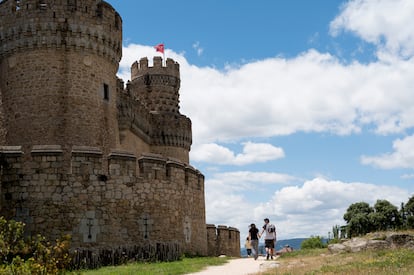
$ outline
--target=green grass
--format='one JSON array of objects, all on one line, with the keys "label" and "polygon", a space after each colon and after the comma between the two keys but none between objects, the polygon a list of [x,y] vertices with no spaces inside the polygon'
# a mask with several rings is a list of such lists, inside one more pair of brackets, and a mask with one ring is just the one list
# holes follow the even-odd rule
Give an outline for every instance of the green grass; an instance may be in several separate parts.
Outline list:
[{"label": "green grass", "polygon": [[67,274],[95,275],[137,275],[135,274],[144,275],[177,275],[190,273],[200,271],[205,267],[210,266],[216,265],[220,265],[224,264],[228,262],[229,258],[223,257],[197,257],[193,258],[184,258],[180,261],[168,262],[144,263],[143,262],[133,263],[127,265],[106,267],[94,270],[84,270],[73,272]]},{"label": "green grass", "polygon": [[326,249],[317,249],[313,250],[303,251],[302,250],[287,254],[278,259],[280,265],[278,268],[266,271],[263,275],[278,274],[285,274],[283,275],[293,274],[297,275],[304,274],[345,274],[349,275],[370,274],[382,275],[397,274],[414,274],[414,250],[406,249],[373,250],[354,253],[345,253],[333,255]]}]

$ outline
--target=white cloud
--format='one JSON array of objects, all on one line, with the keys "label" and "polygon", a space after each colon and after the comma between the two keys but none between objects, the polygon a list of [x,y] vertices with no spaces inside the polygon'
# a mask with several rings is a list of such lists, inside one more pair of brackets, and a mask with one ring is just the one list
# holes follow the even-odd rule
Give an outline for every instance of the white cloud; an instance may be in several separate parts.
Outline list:
[{"label": "white cloud", "polygon": [[192,46],[193,48],[196,52],[198,56],[201,56],[203,53],[204,49],[200,46],[200,42],[199,41],[195,42]]},{"label": "white cloud", "polygon": [[243,153],[236,154],[229,149],[223,146],[213,143],[197,145],[193,146],[191,153],[191,159],[194,161],[218,164],[241,165],[264,162],[271,160],[279,159],[284,157],[284,153],[283,149],[274,146],[270,144],[260,143],[247,142],[243,144]]},{"label": "white cloud", "polygon": [[393,146],[394,152],[390,153],[383,154],[379,156],[362,156],[361,159],[362,164],[371,165],[384,169],[405,168],[409,168],[414,169],[414,150],[411,148],[414,148],[414,136],[409,136],[402,139],[398,139],[393,142]]},{"label": "white cloud", "polygon": [[330,25],[332,35],[338,35],[341,30],[348,31],[354,33],[361,38],[366,41],[374,44],[378,47],[380,51],[384,51],[393,55],[397,54],[403,57],[411,57],[414,53],[414,35],[411,27],[414,23],[414,2],[410,0],[395,0],[391,1],[387,0],[354,0],[346,3],[343,7],[341,14],[332,21]]},{"label": "white cloud", "polygon": [[405,179],[413,179],[414,178],[414,174],[403,174],[403,176],[402,174],[400,178]]},{"label": "white cloud", "polygon": [[283,186],[293,181],[298,180],[294,177],[286,174],[263,172],[239,171],[234,172],[217,173],[206,179],[205,186],[206,211],[207,223],[230,225],[242,230],[242,234],[247,225],[251,223],[253,218],[252,214],[257,202],[252,202],[250,195],[260,190],[268,195],[269,190],[274,190],[275,186]]},{"label": "white cloud", "polygon": [[[251,137],[266,137],[291,134],[297,132],[329,132],[342,135],[360,131],[365,125],[372,125],[377,132],[385,134],[402,132],[406,129],[414,126],[414,77],[414,60],[394,60],[392,64],[379,62],[367,64],[354,63],[345,65],[341,63],[333,56],[311,50],[293,59],[271,58],[246,64],[240,67],[223,71],[207,67],[201,68],[188,64],[184,56],[167,49],[166,56],[174,59],[180,63],[181,76],[182,80],[180,94],[181,112],[192,119],[194,140],[200,143],[211,143]],[[131,44],[124,48],[124,55],[119,74],[123,79],[128,79],[131,64],[141,56],[148,56],[150,60],[155,53],[152,47]]]},{"label": "white cloud", "polygon": [[[316,178],[297,186],[286,186],[275,192],[271,199],[257,206],[250,202],[246,196],[233,194],[229,196],[218,188],[207,195],[207,221],[211,223],[215,222],[231,220],[241,231],[242,236],[247,233],[247,225],[253,222],[260,225],[266,216],[277,226],[279,239],[285,239],[297,237],[308,237],[312,235],[327,236],[334,225],[344,225],[343,215],[351,204],[363,201],[373,206],[377,199],[384,199],[399,207],[401,202],[407,202],[410,196],[408,192],[397,187],[383,186],[356,182],[348,183],[320,178]],[[232,210],[231,214],[224,212]]]}]

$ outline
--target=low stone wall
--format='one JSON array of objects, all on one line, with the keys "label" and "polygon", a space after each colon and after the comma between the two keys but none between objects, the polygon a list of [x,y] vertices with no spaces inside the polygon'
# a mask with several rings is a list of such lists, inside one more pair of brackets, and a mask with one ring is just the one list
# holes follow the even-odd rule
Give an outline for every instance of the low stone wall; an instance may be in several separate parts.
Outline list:
[{"label": "low stone wall", "polygon": [[233,227],[229,227],[222,225],[216,226],[212,224],[207,224],[207,236],[208,256],[215,256],[224,255],[234,257],[241,257],[240,250],[240,233],[238,229]]},{"label": "low stone wall", "polygon": [[131,261],[149,261],[153,262],[160,261],[175,261],[179,260],[183,252],[178,242],[162,243],[156,243],[146,242],[141,245],[125,246],[121,246],[117,248],[110,248],[88,249],[82,248],[72,251],[73,254],[71,267],[76,270],[83,269],[92,269],[104,266],[113,266],[127,263]]}]

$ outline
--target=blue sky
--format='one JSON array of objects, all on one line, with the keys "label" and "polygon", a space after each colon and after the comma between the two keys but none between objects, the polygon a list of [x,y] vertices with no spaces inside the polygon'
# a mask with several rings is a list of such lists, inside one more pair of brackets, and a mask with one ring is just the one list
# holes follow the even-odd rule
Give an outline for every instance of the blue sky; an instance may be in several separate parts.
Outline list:
[{"label": "blue sky", "polygon": [[160,56],[152,47],[160,42],[165,44],[167,56],[179,62],[181,71],[180,112],[190,117],[193,124],[193,144],[190,154],[190,163],[205,175],[207,223],[235,226],[245,235],[249,223],[262,224],[263,218],[268,217],[278,227],[278,239],[305,237],[313,235],[327,236],[333,225],[344,225],[343,215],[350,204],[361,201],[374,204],[377,199],[386,199],[398,207],[414,194],[414,130],[414,37],[412,28],[406,26],[414,26],[414,2],[410,0],[358,0],[352,1],[326,0],[254,1],[191,0],[171,1],[121,1],[110,0],[110,4],[119,12],[123,20],[123,56],[118,75],[127,82],[131,64],[142,57]]}]

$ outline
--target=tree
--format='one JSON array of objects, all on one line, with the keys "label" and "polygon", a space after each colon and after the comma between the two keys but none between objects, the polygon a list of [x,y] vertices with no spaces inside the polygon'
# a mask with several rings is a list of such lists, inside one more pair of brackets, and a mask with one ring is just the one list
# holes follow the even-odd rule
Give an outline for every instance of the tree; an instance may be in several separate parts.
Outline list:
[{"label": "tree", "polygon": [[370,207],[368,203],[364,202],[359,202],[350,205],[344,215],[344,219],[347,223],[348,230],[348,234],[347,234],[349,238],[365,234],[371,231],[372,225],[369,216],[373,211],[372,207]]},{"label": "tree", "polygon": [[339,225],[335,225],[335,227],[334,225],[332,230],[333,234],[333,238],[335,239],[339,239],[340,226]]},{"label": "tree", "polygon": [[414,227],[414,194],[405,205],[405,209],[406,221],[407,227],[413,229]]},{"label": "tree", "polygon": [[374,206],[374,212],[369,214],[370,221],[373,227],[372,230],[377,230],[381,231],[391,229],[395,229],[401,225],[401,219],[399,213],[398,208],[390,203],[389,201],[385,200],[377,200]]}]

